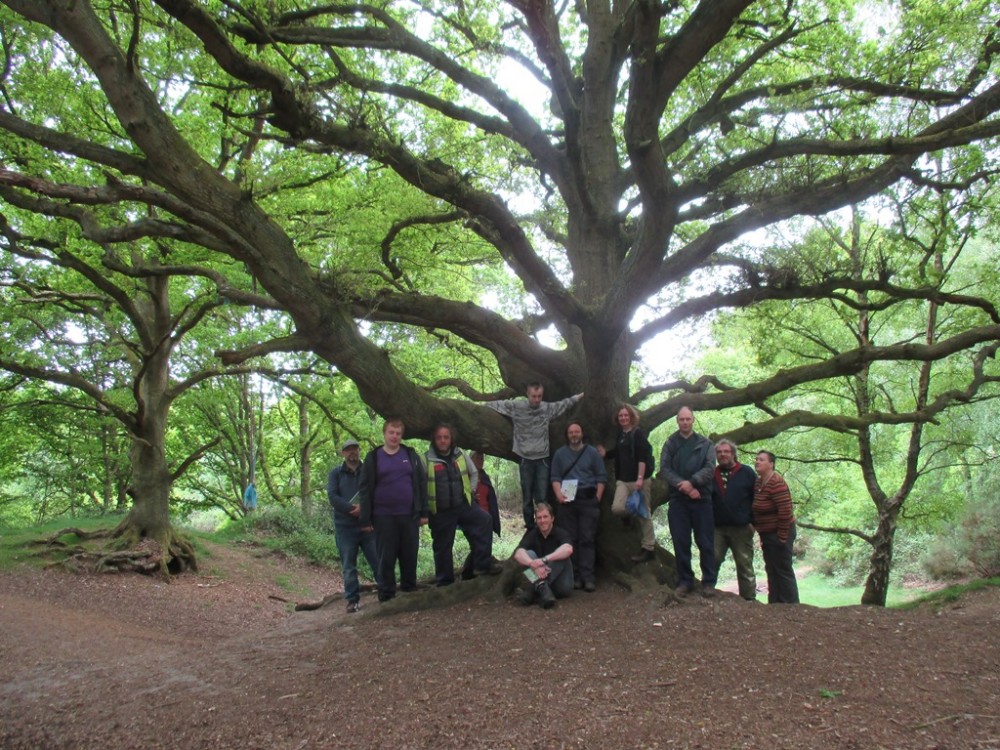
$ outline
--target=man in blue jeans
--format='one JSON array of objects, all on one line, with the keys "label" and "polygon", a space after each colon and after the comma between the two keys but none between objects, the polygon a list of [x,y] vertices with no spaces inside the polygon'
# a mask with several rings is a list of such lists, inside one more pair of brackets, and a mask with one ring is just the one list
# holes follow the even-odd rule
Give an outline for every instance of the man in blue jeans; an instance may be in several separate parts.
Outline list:
[{"label": "man in blue jeans", "polygon": [[535,526],[534,510],[535,504],[545,501],[549,486],[549,422],[567,411],[583,397],[583,392],[554,403],[544,401],[544,388],[539,382],[527,385],[526,398],[485,402],[485,406],[511,418],[513,430],[513,451],[520,458],[520,479],[522,491],[522,511],[526,529],[530,530]]},{"label": "man in blue jeans", "polygon": [[327,490],[335,527],[335,539],[341,557],[344,586],[344,596],[347,602],[347,613],[354,613],[360,609],[360,591],[357,567],[358,552],[360,547],[373,572],[377,576],[375,537],[372,531],[362,531],[359,519],[360,509],[357,498],[360,473],[360,445],[354,440],[347,440],[340,451],[345,462],[329,473]]}]

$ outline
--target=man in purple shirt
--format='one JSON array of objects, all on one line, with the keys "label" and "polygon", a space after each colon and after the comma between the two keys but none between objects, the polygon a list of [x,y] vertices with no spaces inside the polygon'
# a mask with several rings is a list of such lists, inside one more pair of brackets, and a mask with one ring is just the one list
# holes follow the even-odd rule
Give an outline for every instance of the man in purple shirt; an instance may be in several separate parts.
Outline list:
[{"label": "man in purple shirt", "polygon": [[396,566],[398,561],[400,577],[400,590],[405,591],[415,590],[420,526],[428,522],[427,480],[417,452],[401,442],[405,428],[401,419],[386,419],[383,430],[384,444],[368,453],[363,463],[359,485],[360,522],[362,529],[374,530],[378,565],[378,596],[380,603],[392,599],[396,593]]}]

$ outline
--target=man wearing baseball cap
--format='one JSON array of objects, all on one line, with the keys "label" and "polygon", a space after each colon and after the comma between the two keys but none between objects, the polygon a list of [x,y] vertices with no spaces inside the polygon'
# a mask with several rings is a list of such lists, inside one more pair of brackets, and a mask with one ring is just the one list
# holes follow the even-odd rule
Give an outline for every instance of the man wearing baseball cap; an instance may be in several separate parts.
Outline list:
[{"label": "man wearing baseball cap", "polygon": [[360,609],[360,590],[357,565],[359,547],[376,576],[378,571],[374,532],[363,531],[359,522],[358,487],[360,475],[360,449],[357,441],[350,439],[343,444],[340,452],[345,462],[329,472],[327,492],[333,515],[336,543],[341,557],[344,586],[344,596],[347,602],[347,613],[354,613]]}]

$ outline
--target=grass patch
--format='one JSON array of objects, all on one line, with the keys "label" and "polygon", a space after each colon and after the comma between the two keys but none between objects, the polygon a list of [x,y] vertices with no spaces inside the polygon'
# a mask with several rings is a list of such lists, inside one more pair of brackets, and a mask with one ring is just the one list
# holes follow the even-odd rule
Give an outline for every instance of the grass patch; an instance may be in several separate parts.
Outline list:
[{"label": "grass patch", "polygon": [[991,587],[1000,587],[1000,577],[991,577],[993,578],[977,579],[961,584],[954,585],[949,587],[928,593],[899,605],[899,609],[911,609],[926,604],[939,608],[957,601],[970,592],[985,589]]},{"label": "grass patch", "polygon": [[217,543],[226,544],[238,543],[247,539],[249,534],[248,528],[249,524],[245,518],[237,520],[230,520],[209,531],[196,527],[184,526],[184,533],[195,538],[203,538]]},{"label": "grass patch", "polygon": [[[823,608],[859,605],[865,588],[859,585],[851,586],[845,586],[837,583],[834,579],[820,574],[810,574],[798,581],[800,602]],[[905,589],[896,585],[890,585],[887,600],[887,606],[899,606],[905,604],[921,594],[921,590]]]},{"label": "grass patch", "polygon": [[[120,522],[122,517],[117,515],[107,515],[92,517],[62,517],[48,521],[42,525],[5,530],[0,537],[0,570],[9,570],[21,565],[30,565],[41,567],[52,561],[52,554],[42,555],[38,553],[45,549],[35,543],[51,537],[63,529],[73,527],[87,532],[105,529],[114,529]],[[68,544],[84,543],[74,534],[63,535],[60,539]]]}]

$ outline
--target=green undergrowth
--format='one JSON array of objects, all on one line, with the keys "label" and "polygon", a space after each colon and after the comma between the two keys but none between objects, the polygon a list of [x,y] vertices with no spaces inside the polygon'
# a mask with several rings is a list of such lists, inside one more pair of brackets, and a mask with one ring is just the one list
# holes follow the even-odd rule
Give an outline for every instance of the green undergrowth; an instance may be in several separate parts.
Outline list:
[{"label": "green undergrowth", "polygon": [[[339,565],[339,556],[329,516],[325,513],[303,514],[300,509],[291,507],[262,511],[242,520],[227,524],[205,536],[219,542],[253,542],[272,550],[318,565]],[[520,519],[505,519],[501,538],[494,536],[493,556],[503,561],[512,555],[521,538]],[[427,525],[420,529],[420,545],[418,555],[418,579],[433,579],[434,569],[431,536]],[[455,568],[460,568],[469,552],[469,546],[460,531],[456,536],[454,550]],[[363,555],[359,555],[359,565],[363,575],[370,576],[370,571],[364,561]]]},{"label": "green undergrowth", "polygon": [[302,559],[312,564],[328,566],[340,563],[329,515],[325,514],[306,515],[297,507],[272,508],[252,514],[241,521],[230,524],[214,533],[218,541],[251,541],[271,550]]}]

